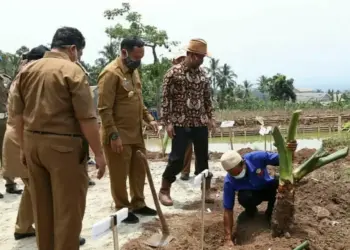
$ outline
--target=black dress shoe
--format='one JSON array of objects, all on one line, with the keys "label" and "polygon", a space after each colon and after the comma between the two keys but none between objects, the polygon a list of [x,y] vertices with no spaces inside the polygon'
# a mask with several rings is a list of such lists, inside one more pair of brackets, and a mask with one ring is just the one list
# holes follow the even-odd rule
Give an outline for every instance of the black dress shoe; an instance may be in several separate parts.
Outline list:
[{"label": "black dress shoe", "polygon": [[18,233],[14,233],[14,236],[15,240],[18,240],[30,237],[34,237],[36,235],[35,232],[31,232],[33,233],[23,233],[25,234]]},{"label": "black dress shoe", "polygon": [[21,189],[19,189],[15,186],[17,185],[9,184],[4,185],[6,186],[6,192],[10,194],[22,194],[23,190]]},{"label": "black dress shoe", "polygon": [[180,179],[186,181],[190,179],[190,174],[188,173],[181,173]]},{"label": "black dress shoe", "polygon": [[4,198],[4,196],[1,192],[0,194],[0,199],[3,198]]},{"label": "black dress shoe", "polygon": [[90,179],[88,183],[90,187],[91,186],[94,186],[96,183]]},{"label": "black dress shoe", "polygon": [[139,209],[133,210],[134,213],[137,214],[145,216],[155,216],[157,215],[157,211],[146,206],[143,207]]},{"label": "black dress shoe", "polygon": [[79,237],[79,242],[80,246],[84,245],[86,242],[85,238]]},{"label": "black dress shoe", "polygon": [[123,223],[128,224],[135,224],[139,223],[139,219],[134,213],[130,212],[128,213],[128,217],[122,221]]}]

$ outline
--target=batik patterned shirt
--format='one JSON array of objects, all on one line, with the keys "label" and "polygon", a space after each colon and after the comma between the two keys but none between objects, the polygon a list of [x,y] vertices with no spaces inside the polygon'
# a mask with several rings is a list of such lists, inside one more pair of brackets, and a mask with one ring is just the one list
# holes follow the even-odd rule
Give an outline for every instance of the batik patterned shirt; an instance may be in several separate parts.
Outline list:
[{"label": "batik patterned shirt", "polygon": [[190,69],[183,63],[172,66],[164,77],[163,88],[163,96],[161,110],[161,122],[165,125],[172,124],[173,126],[184,127],[196,127],[207,126],[210,119],[214,118],[211,97],[210,82],[202,68],[194,69]]}]

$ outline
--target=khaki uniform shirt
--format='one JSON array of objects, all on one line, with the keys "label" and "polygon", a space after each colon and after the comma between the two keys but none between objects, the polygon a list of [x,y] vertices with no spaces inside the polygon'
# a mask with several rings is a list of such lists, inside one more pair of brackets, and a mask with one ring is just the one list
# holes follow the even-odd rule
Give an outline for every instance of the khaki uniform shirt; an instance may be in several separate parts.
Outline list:
[{"label": "khaki uniform shirt", "polygon": [[155,120],[149,113],[143,102],[140,77],[137,70],[131,71],[124,65],[121,58],[117,58],[117,59],[108,64],[101,73],[98,80],[98,91],[99,95],[98,102],[98,109],[102,124],[102,140],[104,144],[109,144],[109,137],[112,132],[119,132],[120,137],[122,140],[123,144],[134,144],[143,143],[142,128],[142,120],[149,122]]},{"label": "khaki uniform shirt", "polygon": [[25,130],[46,132],[60,134],[75,134],[82,135],[80,127],[79,120],[96,119],[96,113],[90,91],[88,82],[84,73],[79,66],[72,62],[66,54],[58,52],[46,52],[43,58],[28,66],[24,71],[20,73],[19,80],[14,88],[13,95],[13,107],[14,115],[23,115]]}]

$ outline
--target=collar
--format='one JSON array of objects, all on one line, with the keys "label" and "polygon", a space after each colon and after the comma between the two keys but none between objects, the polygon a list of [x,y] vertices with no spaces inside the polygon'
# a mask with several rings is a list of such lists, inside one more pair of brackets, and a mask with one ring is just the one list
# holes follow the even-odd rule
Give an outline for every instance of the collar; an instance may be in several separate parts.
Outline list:
[{"label": "collar", "polygon": [[56,58],[68,60],[70,61],[70,59],[68,55],[62,52],[58,52],[49,51],[45,52],[44,57],[45,58]]},{"label": "collar", "polygon": [[119,56],[116,60],[116,64],[118,68],[120,68],[123,74],[127,74],[128,73],[132,74],[134,72],[128,68],[123,62],[123,59],[120,57]]},{"label": "collar", "polygon": [[196,69],[190,68],[186,65],[185,61],[182,61],[180,64],[184,71],[187,72],[196,73],[200,73],[200,67]]}]

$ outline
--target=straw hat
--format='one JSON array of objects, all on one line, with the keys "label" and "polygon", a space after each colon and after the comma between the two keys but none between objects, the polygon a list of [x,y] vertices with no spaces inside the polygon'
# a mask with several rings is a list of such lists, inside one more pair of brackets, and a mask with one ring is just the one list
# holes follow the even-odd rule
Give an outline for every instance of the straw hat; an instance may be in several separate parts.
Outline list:
[{"label": "straw hat", "polygon": [[225,152],[222,156],[220,160],[221,163],[223,168],[227,171],[232,169],[239,165],[239,164],[242,160],[242,158],[240,154],[236,151],[232,150]]},{"label": "straw hat", "polygon": [[205,40],[201,39],[191,39],[188,46],[186,50],[189,52],[190,52],[202,55],[209,56],[210,56],[208,51],[207,50],[207,44]]}]

